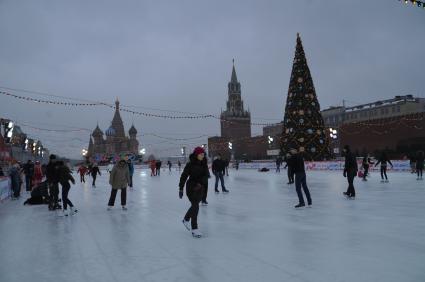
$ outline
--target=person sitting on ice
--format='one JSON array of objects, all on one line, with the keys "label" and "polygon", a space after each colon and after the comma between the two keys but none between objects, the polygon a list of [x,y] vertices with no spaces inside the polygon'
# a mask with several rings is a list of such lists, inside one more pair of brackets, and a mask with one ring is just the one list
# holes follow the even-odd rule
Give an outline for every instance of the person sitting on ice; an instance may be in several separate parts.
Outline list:
[{"label": "person sitting on ice", "polygon": [[267,172],[271,169],[269,169],[265,167],[262,168],[257,170],[260,172]]}]

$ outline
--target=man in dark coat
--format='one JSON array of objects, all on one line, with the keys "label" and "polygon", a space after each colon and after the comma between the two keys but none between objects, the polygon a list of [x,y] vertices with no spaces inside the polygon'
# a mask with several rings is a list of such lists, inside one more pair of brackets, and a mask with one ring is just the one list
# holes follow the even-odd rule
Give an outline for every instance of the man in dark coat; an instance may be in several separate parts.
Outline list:
[{"label": "man in dark coat", "polygon": [[59,208],[60,208],[58,203],[59,189],[59,166],[56,159],[56,155],[52,154],[49,158],[49,162],[46,168],[46,177],[49,187],[49,194],[50,198],[49,209],[52,210]]},{"label": "man in dark coat", "polygon": [[97,164],[95,162],[91,167],[90,171],[89,172],[91,175],[93,180],[92,183],[92,187],[96,188],[96,181],[97,175],[101,176],[101,173]]},{"label": "man in dark coat", "polygon": [[295,156],[292,155],[288,153],[285,158],[286,164],[285,168],[287,168],[288,182],[287,184],[293,184],[294,182],[294,176],[293,165],[295,157]]},{"label": "man in dark coat", "polygon": [[23,167],[23,172],[25,175],[26,191],[31,191],[32,189],[32,181],[34,174],[34,165],[32,161],[30,160],[28,160],[26,164]]},{"label": "man in dark coat", "polygon": [[306,181],[306,177],[304,161],[303,157],[300,152],[299,152],[294,148],[292,149],[291,150],[291,154],[293,158],[293,164],[292,162],[293,167],[293,171],[295,174],[295,181],[296,191],[299,199],[299,203],[294,207],[297,208],[304,207],[305,205],[304,199],[301,190],[302,187],[307,199],[308,206],[312,206],[312,201],[311,197]]},{"label": "man in dark coat", "polygon": [[215,192],[218,193],[219,193],[218,186],[219,179],[220,180],[222,189],[222,192],[225,193],[230,192],[225,188],[224,181],[224,176],[226,168],[226,161],[224,161],[221,159],[221,155],[219,154],[215,160],[213,162],[212,167],[212,171],[216,178],[215,185]]},{"label": "man in dark coat", "polygon": [[156,175],[160,176],[160,174],[162,163],[159,159],[156,163]]},{"label": "man in dark coat", "polygon": [[345,195],[350,198],[354,198],[356,194],[355,192],[354,183],[354,179],[357,174],[358,170],[358,166],[356,158],[352,152],[351,151],[349,146],[345,145],[343,150],[345,158],[345,164],[344,169],[343,176],[348,178],[347,179],[349,184],[347,191],[343,193]]}]

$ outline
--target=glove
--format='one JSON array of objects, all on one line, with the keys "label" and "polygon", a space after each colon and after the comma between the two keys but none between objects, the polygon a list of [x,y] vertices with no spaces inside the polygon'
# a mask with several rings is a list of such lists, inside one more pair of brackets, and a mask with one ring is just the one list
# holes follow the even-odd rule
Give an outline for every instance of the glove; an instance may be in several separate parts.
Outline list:
[{"label": "glove", "polygon": [[183,190],[181,189],[179,189],[179,198],[182,199],[183,195]]},{"label": "glove", "polygon": [[345,173],[344,171],[343,176],[346,177],[346,172]]}]

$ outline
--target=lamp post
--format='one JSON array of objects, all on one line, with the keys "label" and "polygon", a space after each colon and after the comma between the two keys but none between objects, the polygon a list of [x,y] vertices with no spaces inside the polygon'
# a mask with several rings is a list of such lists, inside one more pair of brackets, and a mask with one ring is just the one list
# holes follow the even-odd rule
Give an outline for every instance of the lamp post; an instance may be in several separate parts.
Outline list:
[{"label": "lamp post", "polygon": [[234,159],[234,158],[233,143],[229,141],[228,143],[228,147],[230,151],[231,155],[231,161],[235,160]]},{"label": "lamp post", "polygon": [[331,142],[333,151],[332,153],[336,155],[339,154],[338,130],[333,128],[329,128],[330,134],[329,132],[330,139],[331,137]]},{"label": "lamp post", "polygon": [[86,149],[82,149],[82,151],[81,152],[83,157],[86,157],[88,152]]},{"label": "lamp post", "polygon": [[186,163],[186,148],[184,145],[181,149],[181,154],[184,158],[184,162]]}]

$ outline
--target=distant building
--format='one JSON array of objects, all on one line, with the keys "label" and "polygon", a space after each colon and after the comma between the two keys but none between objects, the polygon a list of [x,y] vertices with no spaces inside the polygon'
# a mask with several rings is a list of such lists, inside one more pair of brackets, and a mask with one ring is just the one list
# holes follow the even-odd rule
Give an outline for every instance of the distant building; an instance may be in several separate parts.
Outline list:
[{"label": "distant building", "polygon": [[420,149],[425,149],[425,128],[424,124],[425,108],[425,98],[414,97],[413,95],[407,95],[403,96],[395,96],[395,98],[368,103],[350,107],[332,107],[321,112],[326,126],[337,129],[338,133],[338,137],[337,144],[340,150],[346,144],[350,145],[355,152],[360,155],[368,153],[373,153],[384,150],[392,152],[394,156],[399,156],[408,155]]},{"label": "distant building", "polygon": [[90,138],[87,156],[90,157],[108,156],[122,154],[138,154],[139,143],[137,139],[137,131],[133,124],[128,132],[129,136],[128,138],[125,134],[124,125],[120,113],[119,102],[120,101],[116,100],[115,105],[115,113],[113,119],[109,128],[105,132],[105,139],[104,134],[97,124]]},{"label": "distant building", "polygon": [[413,95],[406,95],[404,96],[395,96],[395,98],[384,100],[348,107],[338,106],[340,107],[331,107],[321,112],[324,119],[325,125],[332,127],[338,127],[342,124],[388,118],[396,117],[416,113],[425,112],[425,98],[413,97]]}]

